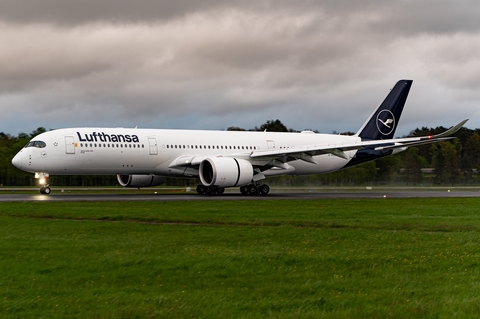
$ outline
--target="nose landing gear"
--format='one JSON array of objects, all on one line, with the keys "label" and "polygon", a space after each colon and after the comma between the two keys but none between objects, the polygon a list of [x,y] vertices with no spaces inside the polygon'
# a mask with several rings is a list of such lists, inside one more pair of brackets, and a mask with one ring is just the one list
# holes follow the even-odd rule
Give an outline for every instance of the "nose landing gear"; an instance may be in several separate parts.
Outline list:
[{"label": "nose landing gear", "polygon": [[51,189],[48,184],[47,181],[49,177],[49,174],[47,173],[35,173],[35,178],[39,180],[40,188],[40,193],[43,194],[47,195],[51,193]]},{"label": "nose landing gear", "polygon": [[49,185],[44,185],[46,186],[42,186],[40,189],[40,193],[43,194],[47,195],[51,193],[51,189],[50,189]]}]

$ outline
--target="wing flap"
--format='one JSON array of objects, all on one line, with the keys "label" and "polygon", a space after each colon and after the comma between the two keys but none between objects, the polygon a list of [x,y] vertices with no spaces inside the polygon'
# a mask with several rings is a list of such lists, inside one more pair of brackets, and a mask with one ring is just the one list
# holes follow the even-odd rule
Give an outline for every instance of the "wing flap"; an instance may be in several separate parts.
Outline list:
[{"label": "wing flap", "polygon": [[407,142],[403,143],[398,143],[394,145],[382,146],[374,148],[374,150],[378,151],[383,150],[388,150],[407,147],[418,146],[436,143],[439,142],[455,139],[455,137],[444,137],[442,138],[434,138],[416,141]]},{"label": "wing flap", "polygon": [[251,158],[281,158],[290,157],[298,159],[314,164],[318,164],[313,157],[319,155],[331,154],[344,159],[349,159],[345,152],[364,148],[366,147],[361,143],[353,143],[351,144],[325,145],[318,145],[299,147],[287,149],[262,151],[252,152],[250,155]]}]

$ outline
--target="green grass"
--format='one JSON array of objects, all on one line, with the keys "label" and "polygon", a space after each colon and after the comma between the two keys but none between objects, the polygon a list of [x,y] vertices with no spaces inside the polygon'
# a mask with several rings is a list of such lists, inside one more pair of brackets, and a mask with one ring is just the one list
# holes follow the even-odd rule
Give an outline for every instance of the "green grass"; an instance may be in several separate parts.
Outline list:
[{"label": "green grass", "polygon": [[480,229],[479,198],[458,199],[430,199],[227,201],[103,203],[41,203],[0,203],[0,318],[342,318],[476,318],[480,312]]}]

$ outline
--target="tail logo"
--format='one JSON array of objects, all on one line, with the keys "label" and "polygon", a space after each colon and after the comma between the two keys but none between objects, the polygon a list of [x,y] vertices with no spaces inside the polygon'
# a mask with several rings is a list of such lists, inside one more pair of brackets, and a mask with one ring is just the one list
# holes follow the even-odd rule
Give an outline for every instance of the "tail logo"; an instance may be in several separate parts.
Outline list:
[{"label": "tail logo", "polygon": [[377,116],[377,128],[379,132],[383,135],[388,135],[392,133],[395,128],[395,118],[392,112],[386,109],[380,111]]}]

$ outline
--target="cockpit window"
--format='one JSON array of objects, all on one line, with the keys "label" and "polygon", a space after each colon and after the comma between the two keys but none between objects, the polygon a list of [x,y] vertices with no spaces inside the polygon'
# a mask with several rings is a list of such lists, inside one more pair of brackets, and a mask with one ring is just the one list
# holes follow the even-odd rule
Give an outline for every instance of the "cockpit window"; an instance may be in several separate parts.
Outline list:
[{"label": "cockpit window", "polygon": [[31,141],[24,147],[26,148],[31,147],[42,148],[46,147],[46,143],[42,141]]}]

